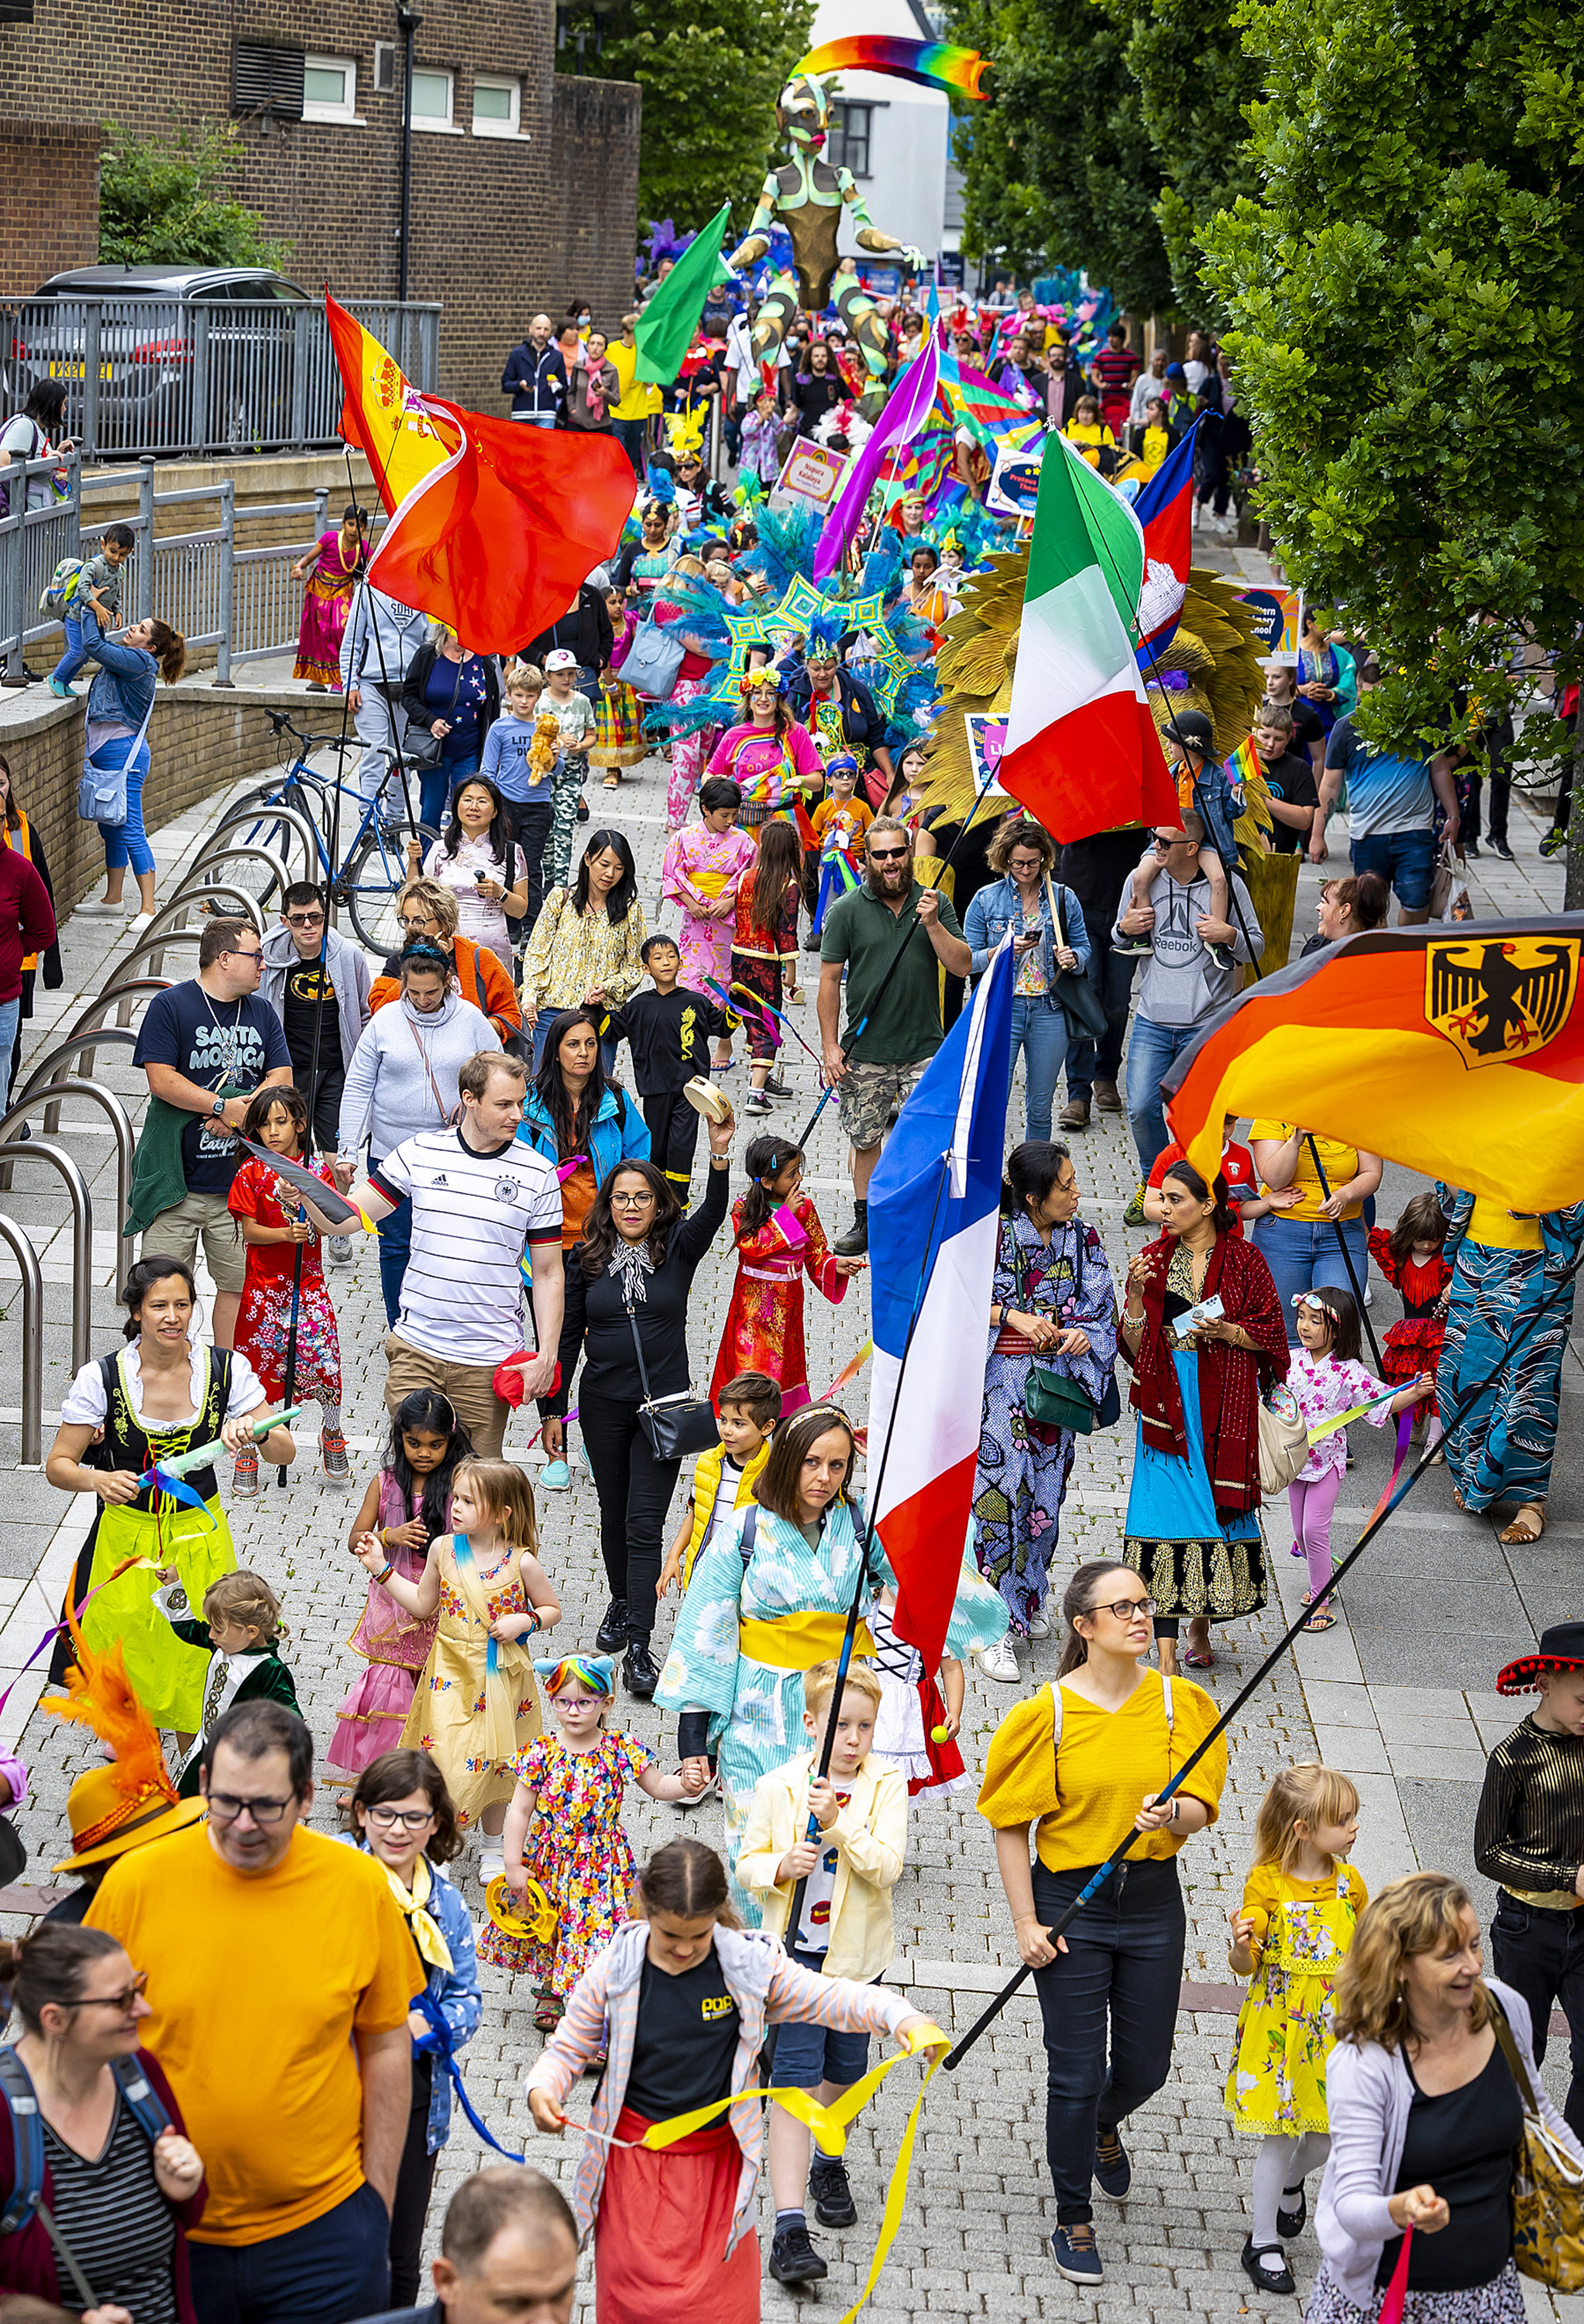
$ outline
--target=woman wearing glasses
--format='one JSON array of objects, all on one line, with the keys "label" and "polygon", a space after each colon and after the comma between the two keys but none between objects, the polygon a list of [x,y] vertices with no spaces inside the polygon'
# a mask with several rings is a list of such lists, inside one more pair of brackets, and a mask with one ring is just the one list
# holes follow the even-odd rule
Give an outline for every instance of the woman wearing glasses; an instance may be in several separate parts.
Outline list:
[{"label": "woman wearing glasses", "polygon": [[1254,1245],[1236,1232],[1222,1176],[1211,1186],[1183,1159],[1168,1167],[1160,1187],[1165,1232],[1136,1257],[1128,1269],[1120,1326],[1121,1352],[1135,1372],[1130,1399],[1138,1419],[1123,1554],[1153,1596],[1163,1672],[1174,1672],[1181,1617],[1190,1618],[1189,1667],[1211,1667],[1210,1624],[1255,1612],[1266,1601],[1259,1518],[1258,1410],[1261,1397],[1289,1370],[1286,1327],[1269,1266]]},{"label": "woman wearing glasses", "polygon": [[[397,901],[396,918],[402,945],[420,937],[441,947],[453,965],[460,994],[489,1019],[502,1047],[513,1048],[521,1032],[521,1011],[511,976],[494,953],[460,935],[456,899],[449,889],[428,878],[411,879]],[[401,948],[386,956],[382,974],[373,980],[369,1006],[375,1012],[398,996]]]},{"label": "woman wearing glasses", "polygon": [[[1046,2143],[1057,2207],[1051,2250],[1060,2273],[1075,2284],[1098,2285],[1103,2274],[1092,2224],[1091,2181],[1114,2203],[1128,2198],[1132,2171],[1119,2125],[1165,2083],[1170,2069],[1185,1939],[1185,1913],[1174,1860],[1185,1840],[1215,1821],[1226,1773],[1226,1746],[1218,1740],[1170,1802],[1156,1804],[1172,1775],[1211,1733],[1219,1714],[1214,1700],[1192,1682],[1148,1670],[1154,1605],[1137,1572],[1117,1561],[1091,1561],[1076,1569],[1062,1602],[1067,1631],[1056,1681],[1008,1713],[990,1742],[978,1806],[991,1825],[1020,1960],[1035,1970],[1047,2054]],[[1048,1932],[1131,1829],[1138,1833],[1122,1872],[1112,1873],[1054,1944]]]},{"label": "woman wearing glasses", "polygon": [[612,1597],[594,1644],[603,1655],[626,1651],[622,1675],[629,1694],[646,1702],[654,1696],[659,1675],[650,1653],[664,1524],[681,1461],[657,1459],[640,1422],[645,1397],[664,1398],[688,1389],[687,1305],[695,1271],[725,1221],[734,1118],[729,1108],[722,1120],[707,1120],[710,1163],[705,1196],[686,1217],[660,1167],[648,1159],[629,1159],[609,1173],[586,1216],[582,1240],[567,1254],[559,1388],[541,1408],[545,1449],[552,1462],[564,1459],[564,1420],[580,1354],[584,1360],[577,1410],[600,1505],[602,1553]]},{"label": "woman wearing glasses", "polygon": [[[436,1761],[420,1749],[398,1749],[383,1753],[363,1771],[348,1802],[356,1833],[343,1836],[382,1865],[427,1978],[426,1998],[444,2018],[453,2048],[459,2051],[476,2031],[482,2014],[474,1941],[468,1909],[443,1868],[464,1846],[450,1794]],[[417,2306],[421,2250],[438,2153],[449,2136],[452,2080],[435,2058],[432,2019],[416,2004],[408,2015],[413,2040],[410,2111],[392,2205],[390,2233],[391,2300],[396,2309]]]},{"label": "woman wearing glasses", "polygon": [[[13,2052],[38,2102],[43,2143],[41,2205],[53,2225],[53,2236],[36,2209],[15,2232],[0,2238],[0,2290],[82,2310],[84,2324],[135,2317],[138,2324],[194,2324],[185,2236],[202,2217],[207,2194],[202,2161],[188,2138],[173,2092],[157,2060],[139,2044],[139,2026],[152,2013],[144,1994],[148,1972],[137,1972],[117,1940],[102,1930],[47,1922],[19,1943],[0,1943],[0,1974],[23,2027]],[[0,2108],[0,2186],[14,2188],[19,2169],[10,2105]]]}]

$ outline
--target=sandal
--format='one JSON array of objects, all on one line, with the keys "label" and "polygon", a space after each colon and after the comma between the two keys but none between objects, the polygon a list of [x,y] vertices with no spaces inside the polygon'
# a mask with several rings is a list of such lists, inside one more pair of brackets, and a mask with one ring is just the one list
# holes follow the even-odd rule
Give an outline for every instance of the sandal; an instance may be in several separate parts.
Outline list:
[{"label": "sandal", "polygon": [[564,2014],[564,2004],[556,1997],[548,1995],[541,1997],[540,2005],[534,2014],[533,2023],[536,2029],[547,2034],[553,2034],[558,2025]]},{"label": "sandal", "polygon": [[1303,1625],[1303,1631],[1307,1634],[1317,1634],[1326,1632],[1335,1627],[1336,1617],[1328,1608],[1322,1607],[1314,1610]]},{"label": "sandal", "polygon": [[[1527,1545],[1538,1541],[1545,1531],[1546,1520],[1543,1504],[1534,1501],[1526,1501],[1521,1504],[1514,1518],[1499,1534],[1498,1540],[1505,1545]],[[1526,1518],[1532,1521],[1527,1526],[1524,1522]]]},{"label": "sandal", "polygon": [[603,779],[603,788],[606,790],[616,790],[619,787],[619,776],[612,772]]},{"label": "sandal", "polygon": [[1187,1667],[1194,1669],[1208,1669],[1215,1667],[1215,1656],[1210,1648],[1189,1647],[1183,1654],[1183,1660]]}]

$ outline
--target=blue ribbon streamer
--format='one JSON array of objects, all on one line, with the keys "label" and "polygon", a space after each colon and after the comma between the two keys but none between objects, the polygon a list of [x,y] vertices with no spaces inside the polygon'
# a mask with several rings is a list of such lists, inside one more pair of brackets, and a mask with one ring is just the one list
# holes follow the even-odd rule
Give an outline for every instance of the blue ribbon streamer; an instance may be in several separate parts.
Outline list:
[{"label": "blue ribbon streamer", "polygon": [[524,2165],[527,2155],[505,2148],[479,2116],[468,2096],[456,2059],[452,2031],[440,2006],[426,1986],[413,2005],[429,2023],[432,2038],[427,2037],[418,2045],[440,2060],[449,2078],[457,2101],[471,2127],[484,2144],[509,2162]]}]

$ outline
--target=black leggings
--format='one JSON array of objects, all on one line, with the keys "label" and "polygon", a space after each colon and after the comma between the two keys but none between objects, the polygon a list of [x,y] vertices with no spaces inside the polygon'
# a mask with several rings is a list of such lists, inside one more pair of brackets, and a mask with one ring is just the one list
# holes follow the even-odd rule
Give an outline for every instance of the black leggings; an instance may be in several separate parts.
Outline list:
[{"label": "black leggings", "polygon": [[418,2054],[412,2060],[411,2102],[408,2130],[399,2169],[390,2228],[391,2298],[394,2308],[417,2306],[423,2242],[437,2156],[428,2152],[427,2135],[435,2061],[429,2054]]},{"label": "black leggings", "polygon": [[600,1504],[602,1553],[612,1598],[627,1602],[629,1637],[647,1644],[652,1632],[665,1520],[682,1465],[680,1460],[656,1461],[632,1404],[607,1402],[589,1388],[585,1373],[579,1397],[579,1419]]}]

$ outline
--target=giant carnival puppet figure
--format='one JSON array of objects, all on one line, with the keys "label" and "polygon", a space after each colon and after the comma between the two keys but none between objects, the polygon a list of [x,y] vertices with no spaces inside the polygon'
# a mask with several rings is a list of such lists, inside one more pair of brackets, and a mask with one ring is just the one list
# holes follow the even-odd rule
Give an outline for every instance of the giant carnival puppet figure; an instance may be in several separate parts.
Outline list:
[{"label": "giant carnival puppet figure", "polygon": [[[974,51],[935,42],[861,35],[829,42],[805,57],[780,94],[775,117],[792,145],[792,160],[767,175],[748,235],[725,263],[735,271],[757,264],[770,249],[770,227],[779,220],[791,239],[795,269],[774,278],[762,302],[751,337],[755,360],[773,362],[800,309],[810,318],[821,316],[830,300],[838,261],[838,233],[843,209],[852,209],[859,251],[876,256],[895,254],[915,269],[925,264],[923,255],[874,226],[852,172],[822,158],[830,123],[829,78],[847,68],[899,77],[923,86],[977,97],[986,62]],[[836,295],[837,313],[862,353],[871,383],[859,408],[870,419],[885,401],[886,331],[875,302],[855,277],[845,281]]]}]

